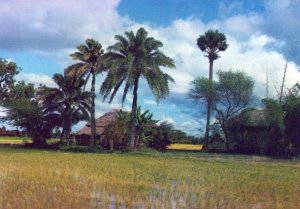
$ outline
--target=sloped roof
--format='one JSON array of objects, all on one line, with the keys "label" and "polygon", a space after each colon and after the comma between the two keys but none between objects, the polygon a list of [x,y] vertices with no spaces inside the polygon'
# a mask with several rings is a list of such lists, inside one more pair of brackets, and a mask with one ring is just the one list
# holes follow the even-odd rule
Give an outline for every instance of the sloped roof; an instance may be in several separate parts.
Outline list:
[{"label": "sloped roof", "polygon": [[[106,113],[97,119],[96,120],[96,133],[97,135],[101,135],[104,131],[105,127],[111,123],[112,122],[116,120],[116,113],[118,110],[114,109],[116,110],[114,110],[110,112]],[[91,125],[89,121],[85,126],[85,127],[81,129],[81,130],[74,134],[77,135],[91,135]]]},{"label": "sloped roof", "polygon": [[229,120],[228,123],[229,126],[235,126],[238,124],[242,125],[246,127],[265,127],[269,125],[268,116],[268,114],[266,110],[248,109],[249,110],[244,110],[241,114]]},{"label": "sloped roof", "polygon": [[246,112],[241,115],[242,123],[245,126],[257,127],[261,127],[268,126],[267,113],[267,111],[265,110],[251,110]]}]

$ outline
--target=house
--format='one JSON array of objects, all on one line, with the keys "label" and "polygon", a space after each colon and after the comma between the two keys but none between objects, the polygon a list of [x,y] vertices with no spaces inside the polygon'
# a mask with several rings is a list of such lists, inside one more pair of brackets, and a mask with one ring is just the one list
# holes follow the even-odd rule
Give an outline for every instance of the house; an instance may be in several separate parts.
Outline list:
[{"label": "house", "polygon": [[265,154],[268,150],[269,145],[270,141],[270,122],[268,119],[268,114],[266,110],[246,109],[239,115],[229,120],[227,124],[228,132],[229,132],[228,137],[230,144],[230,149],[240,153],[257,154]]},{"label": "house", "polygon": [[[116,120],[117,119],[116,112],[119,110],[113,110],[113,111],[106,113],[100,117],[96,119],[96,139],[98,139],[99,140],[103,134],[105,130],[105,127]],[[91,132],[91,125],[89,121],[82,129],[75,133],[75,138],[78,144],[81,145],[88,145],[90,144]]]}]

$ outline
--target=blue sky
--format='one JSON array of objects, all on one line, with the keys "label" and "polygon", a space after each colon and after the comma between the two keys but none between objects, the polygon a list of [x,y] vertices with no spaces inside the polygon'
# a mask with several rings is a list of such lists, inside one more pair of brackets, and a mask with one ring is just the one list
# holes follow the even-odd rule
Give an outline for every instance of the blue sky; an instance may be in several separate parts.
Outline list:
[{"label": "blue sky", "polygon": [[[214,70],[241,70],[254,78],[255,82],[255,94],[259,97],[264,96],[266,67],[269,71],[270,89],[272,96],[276,98],[286,60],[288,59],[288,66],[286,88],[290,87],[300,79],[299,67],[300,63],[300,0],[246,0],[242,1],[222,0],[111,0],[70,0],[66,1],[56,0],[49,1],[29,0],[8,0],[1,3],[0,12],[0,57],[15,61],[23,69],[16,79],[37,84],[42,83],[50,86],[54,85],[51,78],[54,73],[62,73],[67,66],[73,63],[69,55],[74,52],[77,46],[84,43],[85,39],[91,37],[99,41],[105,48],[114,43],[114,35],[121,34],[130,30],[136,31],[139,27],[145,27],[149,35],[163,42],[163,52],[174,59],[176,64],[176,69],[162,69],[175,79],[175,84],[170,85],[171,95],[157,105],[145,82],[141,81],[138,104],[144,109],[149,109],[153,112],[156,119],[167,120],[177,128],[194,135],[203,135],[204,115],[205,109],[198,104],[194,104],[187,96],[191,81],[197,76],[208,76],[208,62],[196,45],[196,39],[208,29],[217,29],[226,34],[229,47],[215,63]],[[110,104],[101,101],[101,95],[97,97],[97,117],[114,108],[121,108],[120,95]],[[105,75],[97,77],[97,86],[98,90]],[[130,109],[131,95],[123,108]],[[73,130],[83,127],[84,123],[79,123]]]}]

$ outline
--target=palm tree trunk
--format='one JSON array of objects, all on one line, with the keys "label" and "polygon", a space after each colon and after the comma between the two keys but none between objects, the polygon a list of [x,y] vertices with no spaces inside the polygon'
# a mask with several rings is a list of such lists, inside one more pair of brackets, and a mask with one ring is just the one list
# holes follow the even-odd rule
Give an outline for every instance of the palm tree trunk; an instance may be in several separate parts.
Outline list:
[{"label": "palm tree trunk", "polygon": [[210,116],[211,102],[209,98],[207,105],[207,115],[206,122],[205,137],[203,150],[206,151],[209,149],[209,132],[210,120]]},{"label": "palm tree trunk", "polygon": [[137,96],[138,84],[139,76],[135,79],[134,83],[133,96],[132,108],[131,113],[130,130],[130,137],[129,141],[128,148],[129,151],[133,151],[135,148],[136,129],[136,119],[137,101]]},{"label": "palm tree trunk", "polygon": [[95,145],[96,136],[96,132],[95,115],[95,82],[96,78],[94,77],[96,77],[94,72],[92,72],[92,77],[91,92],[92,96],[91,103],[91,107],[90,111],[91,117],[91,132],[90,147],[94,147]]},{"label": "palm tree trunk", "polygon": [[[207,103],[207,114],[206,123],[205,138],[203,150],[206,151],[209,149],[209,136],[210,120],[211,104],[211,99],[209,96]],[[213,81],[213,60],[211,59],[209,59],[209,80]]]},{"label": "palm tree trunk", "polygon": [[209,61],[209,80],[211,80],[212,82],[213,78],[213,61],[211,58]]}]

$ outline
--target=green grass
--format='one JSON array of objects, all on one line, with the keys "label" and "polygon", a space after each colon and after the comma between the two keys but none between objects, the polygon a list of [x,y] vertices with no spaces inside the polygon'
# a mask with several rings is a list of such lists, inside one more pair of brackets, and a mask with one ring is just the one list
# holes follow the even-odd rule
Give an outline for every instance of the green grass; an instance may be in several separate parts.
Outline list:
[{"label": "green grass", "polygon": [[283,161],[273,160],[263,157],[257,157],[226,155],[219,155],[196,153],[166,153],[150,152],[123,154],[103,154],[69,153],[40,150],[20,149],[0,147],[0,208],[105,208],[196,208],[298,208],[300,200],[300,161]]}]

